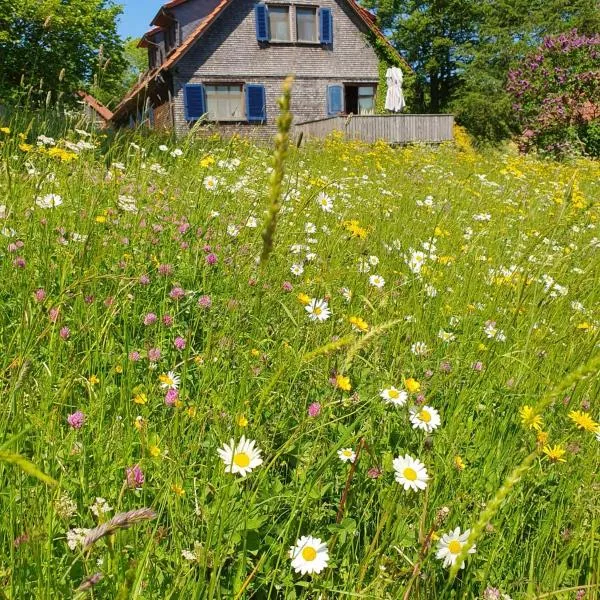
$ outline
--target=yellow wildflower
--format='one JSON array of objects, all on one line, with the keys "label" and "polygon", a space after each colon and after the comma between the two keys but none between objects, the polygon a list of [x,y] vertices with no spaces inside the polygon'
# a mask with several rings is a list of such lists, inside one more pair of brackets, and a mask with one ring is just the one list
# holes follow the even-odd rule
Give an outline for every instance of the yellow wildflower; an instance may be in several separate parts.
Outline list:
[{"label": "yellow wildflower", "polygon": [[8,135],[9,133],[10,135],[10,129],[7,127],[0,127],[0,132]]},{"label": "yellow wildflower", "polygon": [[146,423],[145,419],[141,416],[139,415],[135,418],[134,423],[134,427],[139,431],[141,431],[144,427]]},{"label": "yellow wildflower", "polygon": [[578,428],[595,433],[600,430],[600,424],[599,424],[593,420],[589,413],[582,411],[571,411],[568,416],[575,423]]},{"label": "yellow wildflower", "polygon": [[413,393],[419,392],[421,388],[420,383],[413,378],[412,377],[404,380],[404,385],[408,392]]},{"label": "yellow wildflower", "polygon": [[159,447],[155,445],[151,445],[149,448],[149,452],[151,456],[156,458],[156,457],[160,456],[161,452],[161,451]]},{"label": "yellow wildflower", "polygon": [[91,375],[88,379],[88,381],[91,385],[95,385],[99,383],[100,382],[99,378],[95,375]]},{"label": "yellow wildflower", "polygon": [[553,448],[547,445],[543,449],[543,453],[547,456],[550,461],[555,463],[558,462],[567,462],[563,457],[566,452],[566,450],[559,445],[555,445]]},{"label": "yellow wildflower", "polygon": [[106,221],[106,217],[103,215],[98,215],[97,217],[96,215],[95,221],[98,223],[105,223]]},{"label": "yellow wildflower", "polygon": [[353,329],[363,332],[369,331],[368,330],[369,326],[368,325],[361,317],[355,316],[351,316],[350,318],[349,316],[349,321],[353,327]]},{"label": "yellow wildflower", "polygon": [[119,364],[115,366],[114,369],[117,374],[121,374],[123,371],[123,367]]},{"label": "yellow wildflower", "polygon": [[542,431],[537,432],[536,441],[539,445],[546,445],[548,441],[549,437],[549,433]]},{"label": "yellow wildflower", "polygon": [[260,356],[260,351],[258,349],[254,348],[252,349],[251,349],[250,353],[253,357],[257,357]]},{"label": "yellow wildflower", "polygon": [[533,408],[529,405],[525,405],[520,408],[519,413],[523,426],[530,429],[535,429],[536,431],[540,431],[543,425],[543,421],[541,416],[537,414]]},{"label": "yellow wildflower", "polygon": [[133,399],[134,403],[142,405],[146,404],[148,401],[147,397],[145,393],[139,393],[135,395]]},{"label": "yellow wildflower", "polygon": [[297,298],[301,304],[306,305],[308,305],[310,302],[310,298],[307,294],[303,293],[299,293],[297,296]]},{"label": "yellow wildflower", "polygon": [[248,419],[242,414],[238,416],[237,421],[238,426],[242,427],[246,427],[248,424]]},{"label": "yellow wildflower", "polygon": [[176,484],[172,484],[171,487],[172,492],[181,497],[181,496],[185,495],[185,491],[180,485]]},{"label": "yellow wildflower", "polygon": [[200,164],[201,167],[206,168],[211,165],[215,163],[215,159],[212,155],[208,155],[201,159]]},{"label": "yellow wildflower", "polygon": [[349,377],[340,374],[336,375],[336,386],[340,389],[344,391],[350,391],[352,388]]},{"label": "yellow wildflower", "polygon": [[34,147],[30,144],[24,143],[20,143],[18,147],[23,152],[30,152],[33,148]]},{"label": "yellow wildflower", "polygon": [[197,412],[197,408],[194,406],[189,406],[187,409],[187,413],[190,418],[192,418],[196,416]]},{"label": "yellow wildflower", "polygon": [[463,471],[465,469],[466,465],[464,461],[461,456],[458,455],[454,457],[454,465],[459,471]]}]

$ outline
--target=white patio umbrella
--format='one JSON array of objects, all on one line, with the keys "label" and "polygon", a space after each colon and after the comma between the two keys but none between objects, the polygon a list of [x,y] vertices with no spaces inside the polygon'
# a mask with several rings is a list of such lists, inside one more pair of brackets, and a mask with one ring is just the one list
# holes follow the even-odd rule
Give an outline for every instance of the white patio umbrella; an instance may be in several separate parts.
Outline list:
[{"label": "white patio umbrella", "polygon": [[385,109],[394,112],[401,112],[405,106],[405,102],[402,89],[403,75],[401,69],[397,67],[388,68],[386,73],[387,89],[385,105]]}]

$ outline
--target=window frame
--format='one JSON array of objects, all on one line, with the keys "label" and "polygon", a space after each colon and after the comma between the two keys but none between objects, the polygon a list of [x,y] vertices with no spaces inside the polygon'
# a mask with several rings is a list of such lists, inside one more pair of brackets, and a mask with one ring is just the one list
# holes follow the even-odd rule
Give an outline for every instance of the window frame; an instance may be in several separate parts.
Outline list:
[{"label": "window frame", "polygon": [[[320,33],[319,10],[320,7],[316,5],[302,4],[296,4],[294,7],[295,39],[295,43],[303,45],[320,45]],[[314,17],[314,36],[312,40],[308,40],[300,39],[299,35],[298,10],[309,10],[313,11]]]},{"label": "window frame", "polygon": [[[357,93],[358,115],[364,114],[369,115],[374,113],[376,106],[376,94],[377,88],[376,84],[358,84],[357,87],[358,88]],[[372,105],[371,112],[363,113],[359,110],[361,109],[360,102],[361,98],[372,98]],[[371,96],[361,95],[361,88],[371,88]]]},{"label": "window frame", "polygon": [[[269,33],[269,44],[287,44],[294,43],[292,23],[292,4],[271,4],[267,3],[267,16]],[[272,36],[271,14],[278,9],[284,9],[287,13],[288,39],[274,39]]]},{"label": "window frame", "polygon": [[[206,114],[207,118],[210,122],[223,123],[231,122],[236,123],[242,122],[246,120],[246,104],[245,83],[233,81],[219,82],[211,81],[204,84],[206,103]],[[220,87],[226,87],[230,88],[234,87],[239,88],[240,100],[240,112],[239,116],[225,117],[224,119],[217,111],[213,116],[210,105],[211,101],[210,95],[210,88],[217,88]],[[218,99],[218,91],[214,91],[213,95],[217,95],[217,101]]]}]

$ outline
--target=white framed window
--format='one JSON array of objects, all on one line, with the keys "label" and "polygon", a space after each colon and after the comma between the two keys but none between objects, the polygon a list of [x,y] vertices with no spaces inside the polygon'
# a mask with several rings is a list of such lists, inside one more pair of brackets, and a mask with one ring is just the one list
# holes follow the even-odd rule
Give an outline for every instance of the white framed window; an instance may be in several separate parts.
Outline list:
[{"label": "white framed window", "polygon": [[244,112],[244,100],[243,85],[239,84],[227,84],[223,85],[205,85],[206,97],[206,107],[208,119],[214,121],[240,121],[245,119]]},{"label": "white framed window", "polygon": [[296,36],[298,42],[309,42],[316,43],[319,41],[318,34],[317,7],[296,7]]},{"label": "white framed window", "polygon": [[270,35],[270,40],[278,42],[287,42],[291,41],[290,21],[290,9],[286,6],[277,6],[269,5],[268,12]]},{"label": "white framed window", "polygon": [[375,107],[375,86],[358,86],[358,114],[373,114]]}]

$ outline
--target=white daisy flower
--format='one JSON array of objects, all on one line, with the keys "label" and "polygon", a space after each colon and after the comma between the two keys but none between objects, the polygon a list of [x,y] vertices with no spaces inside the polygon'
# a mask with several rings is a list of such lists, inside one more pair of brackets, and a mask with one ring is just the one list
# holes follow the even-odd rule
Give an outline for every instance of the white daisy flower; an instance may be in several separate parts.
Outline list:
[{"label": "white daisy flower", "polygon": [[380,396],[385,402],[389,404],[393,404],[397,406],[403,406],[406,404],[408,397],[408,393],[403,390],[399,390],[393,386],[388,387],[390,388],[386,388],[380,392]]},{"label": "white daisy flower", "polygon": [[213,191],[217,189],[219,183],[217,178],[211,175],[208,176],[203,179],[203,184],[206,190]]},{"label": "white daisy flower", "polygon": [[239,235],[240,229],[237,225],[233,224],[229,224],[227,227],[227,234],[232,237],[236,237]]},{"label": "white daisy flower", "polygon": [[377,266],[379,263],[379,259],[377,256],[371,255],[370,257],[369,255],[368,261],[371,266]]},{"label": "white daisy flower", "polygon": [[255,440],[247,440],[243,435],[237,445],[233,439],[230,440],[230,444],[225,444],[217,451],[220,457],[226,465],[225,471],[234,474],[238,474],[243,478],[254,469],[263,463],[261,456],[261,450],[255,447]]},{"label": "white daisy flower", "polygon": [[160,384],[161,388],[166,389],[172,389],[177,390],[179,386],[181,381],[180,377],[173,372],[174,371],[170,371],[166,374],[162,374],[159,376]]},{"label": "white daisy flower", "polygon": [[325,212],[332,212],[333,207],[333,203],[331,198],[324,192],[320,192],[316,200],[321,209]]},{"label": "white daisy flower", "polygon": [[166,145],[162,144],[163,145],[160,145],[158,149],[163,152],[167,152],[168,151],[168,147]]},{"label": "white daisy flower", "polygon": [[341,288],[340,292],[348,304],[352,299],[352,292],[349,288],[345,287]]},{"label": "white daisy flower", "polygon": [[342,462],[349,462],[353,463],[356,459],[356,454],[352,448],[346,448],[338,450],[338,456]]},{"label": "white daisy flower", "polygon": [[385,284],[385,282],[384,278],[379,275],[374,274],[369,277],[369,281],[370,285],[379,288],[383,288]]},{"label": "white daisy flower", "polygon": [[456,337],[454,333],[445,331],[446,330],[440,329],[438,333],[438,338],[445,342],[450,342],[454,341]]},{"label": "white daisy flower", "polygon": [[175,158],[179,157],[183,155],[183,151],[181,149],[177,148],[176,148],[172,151],[171,151],[170,155]]},{"label": "white daisy flower", "polygon": [[[453,531],[443,535],[438,544],[438,550],[435,557],[444,561],[443,566],[445,567],[449,567],[455,564],[457,558],[468,539],[470,534],[470,529],[465,530],[465,532],[461,534],[459,526]],[[476,552],[476,545],[473,545],[467,553],[472,554]],[[460,568],[464,568],[465,565],[464,560]]]},{"label": "white daisy flower", "polygon": [[329,556],[327,544],[321,541],[321,539],[310,536],[302,536],[290,550],[291,565],[296,573],[306,574],[319,573],[328,566]]},{"label": "white daisy flower", "polygon": [[305,306],[305,309],[308,313],[309,318],[314,321],[324,321],[328,319],[331,314],[327,301],[314,298],[310,300],[309,304]]},{"label": "white daisy flower", "polygon": [[257,221],[256,217],[252,216],[249,216],[247,220],[245,225],[249,228],[256,228],[257,226]]},{"label": "white daisy flower", "polygon": [[417,459],[411,457],[407,453],[404,457],[400,456],[393,460],[393,465],[395,472],[395,480],[403,486],[405,490],[411,489],[414,491],[422,490],[426,488],[429,477],[424,464]]},{"label": "white daisy flower", "polygon": [[410,409],[410,420],[413,425],[413,428],[417,429],[421,429],[428,433],[431,432],[440,426],[441,422],[438,410],[426,405],[421,407],[414,407]]},{"label": "white daisy flower", "polygon": [[290,270],[293,275],[298,276],[302,275],[304,271],[303,265],[300,263],[296,263],[291,266]]},{"label": "white daisy flower", "polygon": [[44,196],[38,196],[35,201],[36,205],[40,208],[45,209],[54,208],[61,205],[63,203],[60,195],[51,193]]}]

